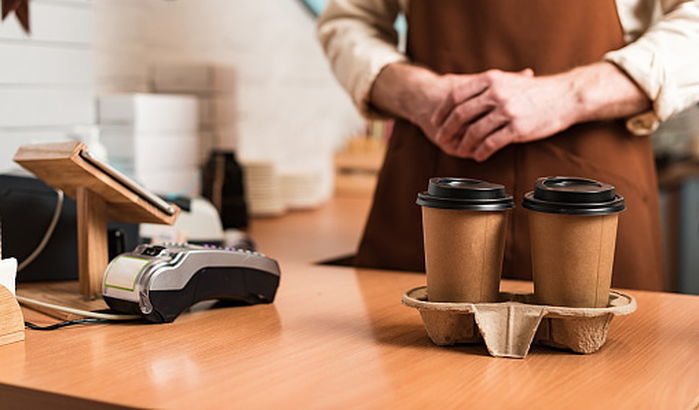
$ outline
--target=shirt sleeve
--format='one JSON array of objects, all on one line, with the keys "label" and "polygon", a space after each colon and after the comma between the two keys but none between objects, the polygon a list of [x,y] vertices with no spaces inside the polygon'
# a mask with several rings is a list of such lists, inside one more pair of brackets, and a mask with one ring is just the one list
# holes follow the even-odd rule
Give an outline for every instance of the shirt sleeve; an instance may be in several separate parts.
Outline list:
[{"label": "shirt sleeve", "polygon": [[371,87],[382,68],[391,63],[407,61],[406,56],[397,49],[398,35],[393,25],[400,10],[399,0],[331,0],[318,22],[317,33],[335,76],[349,94],[361,113],[368,117],[381,117],[380,113],[372,109],[370,102]]},{"label": "shirt sleeve", "polygon": [[633,133],[640,135],[648,134],[654,131],[659,121],[663,121],[699,101],[699,32],[699,0],[681,1],[665,0],[663,4],[664,15],[637,39],[623,48],[607,53],[604,59],[615,64],[627,73],[649,97],[653,104],[653,113],[645,113],[630,119],[626,124]]}]

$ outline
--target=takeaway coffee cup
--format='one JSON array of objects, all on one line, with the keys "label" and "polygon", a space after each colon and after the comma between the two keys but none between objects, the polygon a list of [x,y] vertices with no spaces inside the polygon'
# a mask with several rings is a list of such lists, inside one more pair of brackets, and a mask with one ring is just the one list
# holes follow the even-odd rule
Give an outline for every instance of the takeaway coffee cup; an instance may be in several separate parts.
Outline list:
[{"label": "takeaway coffee cup", "polygon": [[497,301],[504,248],[508,211],[514,207],[512,197],[507,195],[503,186],[473,179],[457,178],[430,178],[427,192],[418,193],[417,203],[422,209],[428,299],[432,301],[465,302],[490,302]]},{"label": "takeaway coffee cup", "polygon": [[522,206],[529,210],[530,238],[533,276],[536,300],[542,304],[576,307],[606,307],[608,303],[617,231],[618,213],[625,209],[624,198],[616,194],[614,186],[590,179],[571,177],[548,177],[537,180],[534,191],[525,194]]}]

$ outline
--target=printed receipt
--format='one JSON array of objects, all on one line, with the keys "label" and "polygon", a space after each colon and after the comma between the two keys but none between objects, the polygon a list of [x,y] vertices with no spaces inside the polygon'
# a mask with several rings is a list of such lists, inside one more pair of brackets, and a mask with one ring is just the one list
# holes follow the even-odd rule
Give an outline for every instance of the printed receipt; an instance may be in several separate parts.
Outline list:
[{"label": "printed receipt", "polygon": [[15,296],[15,284],[17,269],[17,260],[14,258],[7,258],[9,259],[0,260],[0,285],[5,287]]},{"label": "printed receipt", "polygon": [[108,267],[105,274],[104,287],[130,292],[134,291],[138,279],[145,266],[152,260],[138,258],[127,256],[120,256],[113,260]]}]

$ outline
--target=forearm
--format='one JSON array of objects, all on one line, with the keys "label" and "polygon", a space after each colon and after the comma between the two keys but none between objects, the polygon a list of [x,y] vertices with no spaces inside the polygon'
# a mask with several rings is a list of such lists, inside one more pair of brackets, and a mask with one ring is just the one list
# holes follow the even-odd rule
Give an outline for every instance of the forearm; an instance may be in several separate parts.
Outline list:
[{"label": "forearm", "polygon": [[581,122],[629,117],[651,109],[651,101],[635,82],[614,64],[607,62],[601,62],[577,68],[559,75],[568,82],[573,100],[574,107],[574,117],[573,122]]},{"label": "forearm", "polygon": [[377,110],[412,121],[416,124],[422,115],[429,115],[426,111],[432,105],[425,103],[438,99],[439,95],[437,91],[438,75],[427,69],[405,63],[393,63],[384,67],[377,77],[371,89],[370,96],[371,105]]},{"label": "forearm", "polygon": [[622,68],[640,87],[652,101],[653,111],[658,120],[664,121],[699,101],[699,84],[697,73],[699,65],[699,25],[699,0],[660,0],[664,15],[650,26],[641,36],[622,48],[607,53],[603,58]]},{"label": "forearm", "polygon": [[331,0],[318,21],[317,34],[335,76],[351,97],[353,101],[363,115],[371,117],[378,116],[371,109],[369,102],[370,89],[377,75],[386,65],[402,61],[407,61],[407,57],[397,49],[398,35],[394,27],[394,22],[400,9],[397,0]]}]

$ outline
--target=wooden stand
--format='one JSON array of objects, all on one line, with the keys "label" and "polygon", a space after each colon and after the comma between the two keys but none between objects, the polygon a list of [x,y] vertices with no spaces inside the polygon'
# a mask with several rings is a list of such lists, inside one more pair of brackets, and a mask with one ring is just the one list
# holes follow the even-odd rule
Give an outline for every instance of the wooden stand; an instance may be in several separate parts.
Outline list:
[{"label": "wooden stand", "polygon": [[48,184],[63,191],[77,201],[77,226],[80,291],[83,297],[88,300],[96,298],[100,295],[103,274],[108,262],[107,225],[108,220],[123,222],[141,223],[173,224],[180,212],[178,207],[173,215],[168,215],[112,176],[85,160],[79,153],[88,147],[78,142],[38,144],[21,146],[13,159]]},{"label": "wooden stand", "polygon": [[76,194],[78,250],[80,286],[82,295],[94,295],[100,291],[101,281],[100,275],[92,275],[91,272],[104,272],[108,262],[108,246],[106,233],[108,220],[107,219],[106,204],[100,196],[85,188],[78,188]]},{"label": "wooden stand", "polygon": [[0,286],[0,346],[11,343],[24,340],[25,336],[24,331],[24,321],[22,313],[18,303],[14,296],[4,286]]}]

